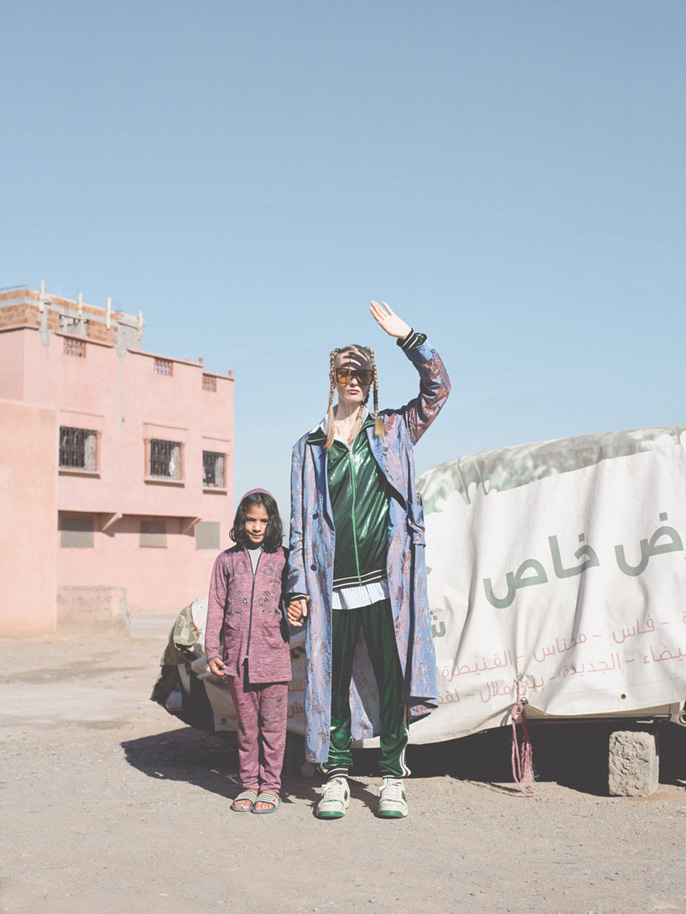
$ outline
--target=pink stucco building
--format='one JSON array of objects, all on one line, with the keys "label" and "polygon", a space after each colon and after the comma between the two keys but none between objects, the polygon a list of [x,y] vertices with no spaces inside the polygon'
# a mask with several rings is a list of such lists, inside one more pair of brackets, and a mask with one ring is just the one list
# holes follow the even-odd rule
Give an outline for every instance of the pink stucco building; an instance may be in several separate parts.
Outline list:
[{"label": "pink stucco building", "polygon": [[[1,580],[13,585],[0,584],[0,621],[4,635],[38,634],[55,630],[58,621],[108,621],[125,605],[129,612],[176,610],[206,592],[215,553],[226,546],[233,516],[234,378],[206,370],[203,365],[142,351],[143,319],[26,289],[0,292],[0,415],[5,441],[0,449]],[[46,572],[38,594],[31,588],[37,565]]]}]

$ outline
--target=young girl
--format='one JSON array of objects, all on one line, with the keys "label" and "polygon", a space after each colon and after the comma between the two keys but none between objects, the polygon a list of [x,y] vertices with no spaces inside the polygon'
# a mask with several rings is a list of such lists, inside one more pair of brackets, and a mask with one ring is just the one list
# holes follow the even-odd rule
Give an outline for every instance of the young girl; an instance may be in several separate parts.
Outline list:
[{"label": "young girl", "polygon": [[275,812],[280,805],[280,782],[286,739],[288,686],[291,676],[288,627],[282,609],[283,575],[288,552],[282,547],[282,526],[276,502],[266,490],[254,489],[245,495],[239,505],[230,535],[236,545],[220,554],[214,564],[210,585],[205,642],[206,654],[210,668],[215,675],[227,677],[237,716],[239,769],[242,790],[230,809],[261,814]]}]

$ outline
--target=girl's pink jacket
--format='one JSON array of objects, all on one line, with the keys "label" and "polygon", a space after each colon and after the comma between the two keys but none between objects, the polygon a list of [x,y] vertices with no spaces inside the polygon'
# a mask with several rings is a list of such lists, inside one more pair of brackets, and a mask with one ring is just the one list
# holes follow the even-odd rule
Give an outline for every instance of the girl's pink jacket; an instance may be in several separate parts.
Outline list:
[{"label": "girl's pink jacket", "polygon": [[[219,554],[214,564],[210,584],[205,641],[207,661],[221,657],[226,665],[225,675],[242,677],[244,660],[248,660],[247,670],[249,683],[288,682],[291,678],[291,671],[288,626],[281,607],[282,580],[287,554],[282,546],[273,553],[262,552],[254,576],[248,551],[242,547],[235,546]],[[219,642],[223,630],[223,648]]]}]

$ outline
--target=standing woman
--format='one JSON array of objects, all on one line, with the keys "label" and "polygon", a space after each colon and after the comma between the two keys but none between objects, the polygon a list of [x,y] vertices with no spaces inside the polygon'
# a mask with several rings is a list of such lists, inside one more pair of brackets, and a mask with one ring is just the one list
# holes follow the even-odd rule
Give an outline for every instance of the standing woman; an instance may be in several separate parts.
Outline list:
[{"label": "standing woman", "polygon": [[[413,447],[441,409],[450,391],[449,377],[435,349],[384,303],[371,302],[371,313],[381,328],[401,347],[420,375],[419,396],[398,410],[378,411],[378,385],[373,351],[353,344],[330,354],[330,389],[328,413],[320,425],[297,441],[293,451],[291,491],[291,534],[288,583],[289,621],[300,626],[307,617],[305,698],[307,760],[318,763],[327,779],[316,813],[319,818],[342,817],[349,803],[348,774],[353,740],[375,735],[367,710],[373,688],[364,676],[365,660],[358,638],[362,630],[378,693],[382,783],[378,814],[385,818],[405,817],[408,811],[402,778],[409,773],[404,758],[408,739],[407,720],[424,716],[435,708],[437,698],[436,665],[426,587],[423,514],[420,496],[415,491]],[[373,388],[373,415],[365,406]]]}]

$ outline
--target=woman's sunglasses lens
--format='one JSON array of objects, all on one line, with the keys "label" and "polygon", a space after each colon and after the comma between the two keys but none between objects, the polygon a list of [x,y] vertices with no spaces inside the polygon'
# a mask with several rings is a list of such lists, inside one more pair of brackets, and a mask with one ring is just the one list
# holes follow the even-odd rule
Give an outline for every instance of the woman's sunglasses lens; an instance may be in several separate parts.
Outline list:
[{"label": "woman's sunglasses lens", "polygon": [[347,369],[338,369],[336,373],[337,382],[343,384],[348,384],[353,377],[357,378],[360,384],[367,385],[371,383],[373,378],[373,371],[369,369],[362,369],[354,371],[351,371]]}]

